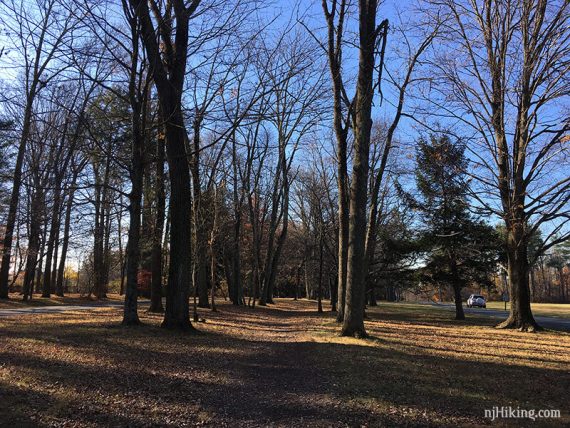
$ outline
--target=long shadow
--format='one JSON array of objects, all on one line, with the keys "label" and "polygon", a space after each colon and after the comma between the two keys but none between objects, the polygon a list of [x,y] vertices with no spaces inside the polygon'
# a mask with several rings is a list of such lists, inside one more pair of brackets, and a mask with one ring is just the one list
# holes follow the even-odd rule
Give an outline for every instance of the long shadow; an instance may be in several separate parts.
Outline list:
[{"label": "long shadow", "polygon": [[[530,367],[520,364],[467,360],[454,355],[434,355],[435,347],[396,343],[389,338],[376,337],[374,347],[365,341],[355,343],[279,342],[240,338],[228,333],[212,332],[199,336],[180,335],[149,325],[142,329],[112,328],[106,315],[93,313],[88,324],[47,324],[37,331],[26,331],[13,322],[0,332],[0,336],[39,340],[58,347],[61,351],[52,357],[29,353],[24,356],[10,347],[0,348],[0,366],[9,367],[16,377],[20,374],[35,378],[34,387],[20,388],[0,383],[3,407],[17,409],[12,415],[0,411],[0,425],[20,425],[11,422],[60,425],[70,420],[79,425],[128,426],[181,426],[185,425],[276,426],[454,426],[466,424],[485,424],[484,409],[505,405],[524,408],[559,408],[566,417],[569,411],[566,395],[570,387],[570,371]],[[224,306],[223,312],[210,315],[214,325],[241,329],[240,321],[233,318],[239,313],[254,328],[291,328],[293,318],[329,316],[303,311],[292,311],[263,308],[245,312]],[[69,357],[68,349],[79,355],[95,356],[99,364]],[[428,321],[429,332],[438,332],[438,320]],[[396,322],[388,313],[385,321]],[[16,406],[32,401],[34,406]],[[310,331],[314,324],[308,324],[304,331]]]},{"label": "long shadow", "polygon": [[[263,426],[271,423],[296,426],[302,421],[320,426],[391,425],[454,425],[458,423],[484,423],[483,409],[502,404],[529,406],[519,397],[535,397],[531,408],[562,408],[564,394],[570,387],[568,372],[486,362],[476,363],[455,358],[443,358],[426,353],[419,346],[413,353],[383,347],[307,342],[291,343],[243,340],[223,334],[211,333],[201,337],[179,336],[150,326],[146,332],[129,330],[134,335],[130,343],[102,328],[91,333],[89,345],[79,341],[81,332],[80,326],[70,326],[59,343],[84,351],[101,354],[102,367],[30,355],[24,357],[5,349],[0,354],[0,360],[17,371],[34,373],[39,386],[65,382],[65,387],[88,400],[94,399],[87,411],[72,400],[64,403],[67,412],[77,423],[122,426],[162,425],[168,416],[173,425],[196,424],[203,418],[193,405],[212,416],[211,424],[232,423],[236,426]],[[9,396],[17,402],[25,402],[32,397],[37,411],[49,413],[50,408],[62,406],[57,394],[12,389]],[[112,397],[136,397],[118,406],[108,405]],[[145,412],[145,403],[155,403],[158,397],[161,405],[154,413]],[[380,404],[380,409],[374,413],[364,405],[371,400]],[[164,346],[164,350],[148,349],[145,339],[156,342],[153,347]],[[407,414],[385,412],[391,408],[410,409]],[[549,387],[538,394],[537,380]],[[220,350],[241,350],[223,355]],[[47,330],[48,339],[56,332]],[[173,409],[179,409],[179,413],[172,415]]]}]

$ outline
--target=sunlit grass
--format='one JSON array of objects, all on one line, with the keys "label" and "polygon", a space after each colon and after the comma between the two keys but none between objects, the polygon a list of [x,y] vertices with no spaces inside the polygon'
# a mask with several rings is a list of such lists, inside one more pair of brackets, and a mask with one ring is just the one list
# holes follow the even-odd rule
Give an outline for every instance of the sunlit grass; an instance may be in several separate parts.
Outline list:
[{"label": "sunlit grass", "polygon": [[[23,296],[19,293],[10,293],[7,300],[0,299],[0,309],[15,309],[31,307],[57,306],[64,305],[77,305],[90,304],[98,302],[94,297],[83,296],[76,293],[71,293],[67,294],[63,297],[59,297],[53,294],[48,298],[41,297],[41,294],[34,294],[32,299],[27,301],[23,301]],[[120,302],[123,300],[123,296],[110,293],[104,301],[109,302]]]},{"label": "sunlit grass", "polygon": [[[570,319],[570,304],[539,303],[532,303],[531,308],[534,314],[534,315],[541,316],[556,317]],[[500,310],[504,310],[505,306],[504,302],[487,302],[487,308],[492,309]],[[507,301],[507,311],[509,308],[509,304]]]}]

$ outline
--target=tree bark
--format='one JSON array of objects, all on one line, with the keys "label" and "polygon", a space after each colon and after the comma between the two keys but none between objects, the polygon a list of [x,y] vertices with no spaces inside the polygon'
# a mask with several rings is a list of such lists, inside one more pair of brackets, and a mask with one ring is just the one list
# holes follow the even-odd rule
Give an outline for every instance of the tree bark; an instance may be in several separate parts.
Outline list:
[{"label": "tree bark", "polygon": [[[234,214],[233,233],[232,255],[231,262],[231,281],[228,282],[231,284],[230,294],[230,298],[233,304],[237,306],[241,305],[242,301],[243,290],[241,278],[241,242],[242,204],[242,199],[238,193],[238,171],[237,162],[239,161],[237,155],[235,135],[232,135],[232,159],[233,181],[233,189],[232,193]],[[255,307],[255,299],[258,292],[257,288],[258,284],[256,277],[258,273],[255,269],[256,245],[254,236],[254,255],[253,290],[252,306]],[[252,219],[252,226],[254,235],[256,225]]]},{"label": "tree bark", "polygon": [[[337,296],[337,322],[343,323],[345,309],[347,272],[349,211],[348,194],[347,149],[348,129],[350,120],[351,108],[347,106],[346,124],[344,125],[343,105],[347,103],[343,96],[344,86],[342,76],[342,42],[344,30],[344,22],[347,4],[346,0],[341,0],[337,13],[336,2],[329,12],[327,2],[323,0],[323,9],[327,25],[328,38],[327,43],[327,52],[329,67],[331,74],[333,90],[333,127],[335,131],[336,139],[337,171],[338,201],[338,219],[339,223],[338,234],[338,274],[337,283],[338,287]],[[335,27],[335,17],[338,12],[338,20]]]},{"label": "tree bark", "polygon": [[496,326],[499,328],[516,328],[522,331],[534,332],[542,329],[536,322],[532,314],[530,302],[529,271],[527,249],[527,243],[524,239],[521,225],[514,225],[508,230],[507,243],[508,269],[509,282],[508,280],[510,303],[510,313],[508,319]]},{"label": "tree bark", "polygon": [[165,315],[162,326],[166,328],[186,331],[193,330],[189,317],[189,287],[191,276],[191,232],[190,228],[191,212],[190,174],[186,156],[184,140],[185,136],[184,123],[181,110],[181,103],[168,96],[161,104],[167,118],[166,125],[167,157],[168,158],[171,186],[170,209],[170,259],[166,297],[166,304]]},{"label": "tree bark", "polygon": [[[123,325],[136,325],[141,324],[138,315],[138,270],[140,258],[141,212],[141,203],[143,188],[143,149],[144,145],[138,118],[133,118],[133,128],[131,169],[130,173],[131,179],[131,191],[129,197],[129,227],[127,247],[126,266],[126,286],[124,304]],[[137,114],[133,112],[133,116]]]},{"label": "tree bark", "polygon": [[106,211],[105,206],[107,202],[107,188],[109,180],[110,168],[110,160],[108,156],[105,162],[102,182],[100,176],[95,178],[95,216],[94,235],[93,264],[94,273],[93,277],[94,283],[93,288],[95,296],[99,299],[106,298],[105,269],[105,216]]},{"label": "tree bark", "polygon": [[198,302],[198,307],[205,308],[209,308],[208,291],[207,249],[206,245],[207,241],[205,226],[205,217],[204,208],[202,202],[202,197],[200,177],[200,136],[203,111],[197,110],[193,125],[193,143],[191,161],[191,166],[193,197],[194,239],[195,250],[194,251],[194,274],[193,272],[194,286],[197,290]]},{"label": "tree bark", "polygon": [[41,189],[35,189],[32,196],[30,219],[30,232],[28,240],[28,252],[27,256],[23,287],[23,300],[26,301],[31,298],[34,290],[34,282],[38,261],[40,255],[41,233],[41,215],[43,194]]},{"label": "tree bark", "polygon": [[36,93],[37,79],[40,77],[35,75],[29,92],[27,98],[23,121],[23,127],[18,149],[14,171],[12,189],[2,244],[3,251],[2,255],[0,271],[0,299],[9,299],[9,275],[11,260],[12,243],[16,222],[17,211],[19,202],[20,190],[22,182],[22,172],[26,150],[26,146],[29,138],[32,116],[32,108]]},{"label": "tree bark", "polygon": [[[44,272],[42,297],[49,298],[52,292],[52,266],[57,236],[59,233],[59,218],[61,199],[61,186],[59,182],[57,182],[54,190],[52,210],[51,213],[51,223],[47,243],[47,251]],[[55,181],[58,181],[57,176]]]},{"label": "tree bark", "polygon": [[354,133],[355,137],[352,179],[350,193],[348,253],[346,294],[345,311],[341,334],[344,336],[367,337],[364,325],[365,288],[366,272],[365,245],[367,220],[366,215],[368,192],[369,150],[372,120],[371,115],[371,109],[373,94],[373,79],[375,55],[376,36],[378,32],[376,26],[376,18],[377,0],[359,0],[359,30],[360,44],[359,67],[356,96],[354,102]]},{"label": "tree bark", "polygon": [[378,305],[376,297],[376,287],[373,285],[372,284],[369,288],[369,306],[373,307]]},{"label": "tree bark", "polygon": [[461,292],[461,286],[456,283],[455,283],[453,287],[454,292],[455,310],[455,319],[458,320],[465,320],[464,309],[463,311]]},{"label": "tree bark", "polygon": [[141,222],[143,189],[144,185],[145,139],[145,115],[148,98],[147,90],[139,91],[141,86],[148,87],[137,80],[139,64],[139,36],[138,32],[139,20],[134,13],[129,19],[131,34],[132,51],[131,56],[129,87],[129,98],[131,109],[131,123],[132,127],[130,175],[131,189],[129,196],[129,227],[126,260],[126,284],[122,325],[137,325],[141,324],[138,314],[138,276],[141,253]]},{"label": "tree bark", "polygon": [[[165,147],[164,132],[160,128],[157,140],[156,179],[156,213],[153,237],[152,256],[151,302],[149,312],[162,313],[164,309],[162,302],[162,236],[164,227],[165,213],[165,186],[164,182],[165,176],[164,166],[165,158]],[[159,115],[160,120],[162,121],[161,115]]]},{"label": "tree bark", "polygon": [[65,266],[69,242],[69,236],[71,221],[71,214],[73,206],[73,202],[75,193],[75,185],[77,176],[79,171],[74,171],[71,183],[71,188],[68,197],[65,214],[62,248],[56,282],[56,295],[60,296],[64,296],[64,282]]},{"label": "tree bark", "polygon": [[336,312],[337,310],[338,288],[337,281],[338,283],[338,276],[335,276],[335,278],[330,278],[331,288],[330,292],[331,296],[331,312]]},{"label": "tree bark", "polygon": [[[192,0],[188,5],[182,0],[174,0],[168,4],[173,8],[168,11],[170,21],[166,27],[162,24],[158,39],[147,1],[142,0],[129,0],[133,10],[139,17],[142,36],[158,94],[160,107],[165,119],[166,152],[169,168],[171,189],[170,208],[170,255],[165,314],[162,327],[187,331],[193,329],[189,316],[189,282],[191,278],[191,229],[190,224],[192,217],[191,207],[190,174],[186,149],[187,135],[182,110],[182,96],[188,52],[189,20],[200,4],[200,0]],[[174,20],[176,25],[176,33],[172,32]]]},{"label": "tree bark", "polygon": [[324,248],[323,239],[323,235],[322,231],[318,234],[320,235],[319,244],[319,259],[318,294],[318,313],[323,313],[322,300],[322,294],[323,284],[322,286],[323,278],[323,246]]}]

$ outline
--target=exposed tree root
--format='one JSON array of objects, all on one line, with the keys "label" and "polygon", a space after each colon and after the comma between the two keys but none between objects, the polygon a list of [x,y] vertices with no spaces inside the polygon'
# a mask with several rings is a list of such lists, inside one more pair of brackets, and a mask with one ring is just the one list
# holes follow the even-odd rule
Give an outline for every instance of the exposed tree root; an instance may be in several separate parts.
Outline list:
[{"label": "exposed tree root", "polygon": [[514,317],[510,316],[506,320],[497,325],[496,328],[501,329],[517,329],[522,332],[531,332],[531,333],[545,330],[533,319],[527,320],[518,320]]},{"label": "exposed tree root", "polygon": [[367,338],[369,336],[368,335],[364,329],[365,328],[356,328],[344,326],[343,327],[341,331],[340,336],[349,337],[353,337],[361,339]]}]

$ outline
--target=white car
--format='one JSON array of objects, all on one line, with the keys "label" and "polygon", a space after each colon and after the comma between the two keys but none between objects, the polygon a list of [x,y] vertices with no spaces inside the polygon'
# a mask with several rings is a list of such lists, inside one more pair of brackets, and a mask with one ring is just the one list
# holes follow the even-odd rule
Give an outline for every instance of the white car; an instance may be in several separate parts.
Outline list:
[{"label": "white car", "polygon": [[472,307],[477,307],[486,308],[486,301],[484,297],[480,295],[473,294],[471,295],[470,295],[467,301],[467,307],[471,308]]}]

